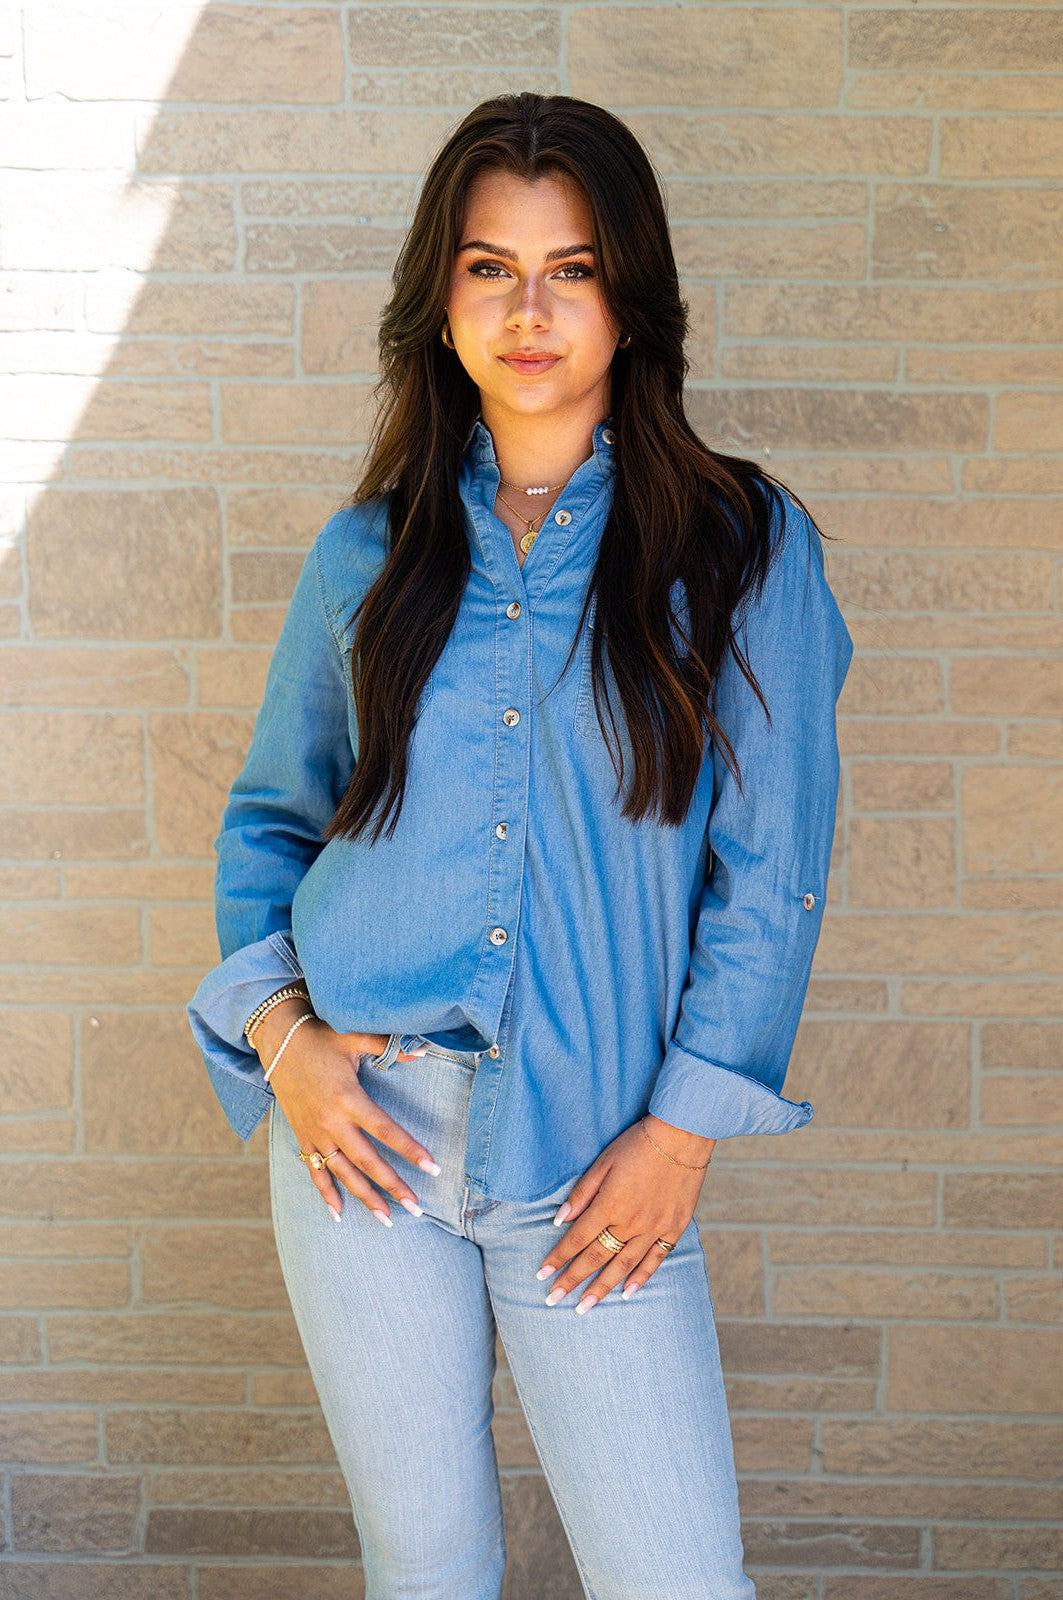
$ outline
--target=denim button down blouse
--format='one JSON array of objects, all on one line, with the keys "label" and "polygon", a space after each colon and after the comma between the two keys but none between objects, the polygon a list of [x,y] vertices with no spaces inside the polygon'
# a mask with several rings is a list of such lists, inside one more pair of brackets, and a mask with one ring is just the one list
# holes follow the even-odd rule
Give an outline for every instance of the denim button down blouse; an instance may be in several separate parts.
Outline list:
[{"label": "denim button down blouse", "polygon": [[[350,780],[359,749],[351,683],[352,613],[387,558],[384,502],[340,510],[322,527],[304,561],[272,659],[246,762],[233,784],[216,841],[215,902],[221,961],[200,983],[186,1010],[212,1083],[234,1131],[247,1139],[273,1096],[241,1029],[256,1005],[301,974],[317,1014],[337,1031],[416,1036],[445,1049],[478,1051],[467,1130],[465,1178],[498,1199],[537,1200],[583,1173],[609,1142],[646,1112],[704,1137],[787,1132],[810,1121],[813,1106],[781,1097],[825,905],[839,778],[835,707],[853,654],[852,640],[827,582],[820,535],[788,498],[776,556],[760,596],[744,600],[737,636],[766,697],[772,725],[728,651],[718,677],[716,712],[741,764],[743,795],[710,741],[687,820],[679,827],[625,819],[590,686],[590,611],[573,665],[562,675],[610,506],[615,436],[605,424],[595,429],[593,454],[568,480],[521,567],[508,529],[492,512],[500,475],[490,433],[480,420],[471,431],[459,478],[472,564],[456,623],[418,701],[404,805],[392,838],[320,840]],[[630,749],[611,671],[609,683],[629,772]],[[390,1069],[417,1072],[417,1060]]]}]

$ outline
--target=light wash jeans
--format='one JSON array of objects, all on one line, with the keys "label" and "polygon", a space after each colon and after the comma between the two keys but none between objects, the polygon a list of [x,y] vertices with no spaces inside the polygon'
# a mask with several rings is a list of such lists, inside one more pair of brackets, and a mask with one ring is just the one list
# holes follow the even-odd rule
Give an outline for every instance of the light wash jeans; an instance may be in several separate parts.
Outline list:
[{"label": "light wash jeans", "polygon": [[287,1290],[351,1501],[362,1549],[366,1600],[500,1600],[505,1556],[501,1495],[491,1424],[496,1327],[588,1600],[755,1600],[754,1584],[745,1574],[731,1436],[706,1264],[696,1219],[652,1277],[625,1303],[617,1287],[583,1316],[573,1310],[588,1281],[553,1308],[544,1303],[551,1284],[534,1276],[561,1232],[551,1219],[573,1183],[532,1204],[489,1200],[466,1182],[463,1170],[465,1122],[478,1053],[438,1051],[401,1063],[395,1055],[426,1043],[414,1035],[392,1035],[384,1053],[360,1058],[360,1080],[371,1097],[430,1150],[443,1171],[433,1178],[381,1143],[382,1154],[411,1186],[426,1214],[418,1219],[389,1199],[393,1228],[384,1227],[341,1184],[343,1223],[334,1223],[303,1162],[288,1121],[275,1101],[270,1112],[270,1168],[274,1226]]}]

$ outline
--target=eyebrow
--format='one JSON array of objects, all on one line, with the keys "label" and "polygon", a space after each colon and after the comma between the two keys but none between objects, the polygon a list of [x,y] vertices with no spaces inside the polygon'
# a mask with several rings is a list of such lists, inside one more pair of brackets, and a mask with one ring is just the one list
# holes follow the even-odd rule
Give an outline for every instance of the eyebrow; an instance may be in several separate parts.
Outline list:
[{"label": "eyebrow", "polygon": [[[517,253],[509,249],[481,240],[471,240],[459,246],[459,251],[478,250],[512,261],[518,260]],[[593,245],[587,244],[577,244],[548,252],[543,260],[551,263],[577,255],[586,254],[594,255]]]}]

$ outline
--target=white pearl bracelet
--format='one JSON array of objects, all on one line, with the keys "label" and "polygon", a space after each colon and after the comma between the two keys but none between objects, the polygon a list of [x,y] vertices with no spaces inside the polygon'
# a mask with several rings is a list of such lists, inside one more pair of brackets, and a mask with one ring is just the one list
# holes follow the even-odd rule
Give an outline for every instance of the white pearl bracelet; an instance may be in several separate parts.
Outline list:
[{"label": "white pearl bracelet", "polygon": [[316,1015],[312,1010],[303,1013],[300,1017],[293,1022],[264,1074],[264,1081],[268,1082],[271,1075],[279,1059],[297,1028],[306,1021]]}]

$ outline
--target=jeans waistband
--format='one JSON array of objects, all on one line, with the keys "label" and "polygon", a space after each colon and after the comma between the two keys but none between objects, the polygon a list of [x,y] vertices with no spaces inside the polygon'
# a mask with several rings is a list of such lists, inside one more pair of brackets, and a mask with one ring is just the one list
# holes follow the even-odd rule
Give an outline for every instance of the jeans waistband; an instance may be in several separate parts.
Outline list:
[{"label": "jeans waistband", "polygon": [[399,1050],[406,1051],[423,1047],[428,1049],[432,1054],[473,1067],[478,1066],[480,1061],[487,1053],[486,1049],[473,1050],[469,1049],[461,1050],[440,1046],[424,1036],[416,1035],[401,1036],[399,1043]]}]

